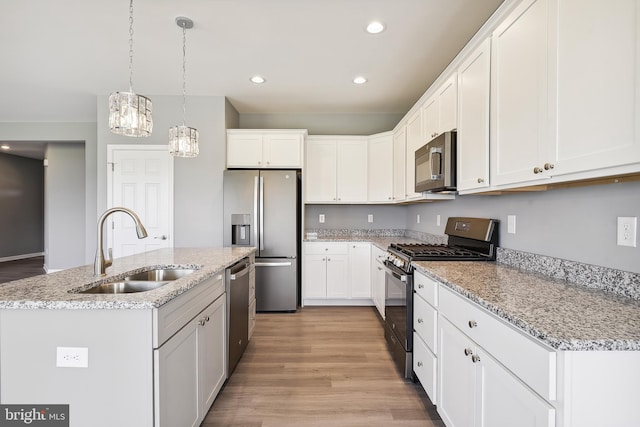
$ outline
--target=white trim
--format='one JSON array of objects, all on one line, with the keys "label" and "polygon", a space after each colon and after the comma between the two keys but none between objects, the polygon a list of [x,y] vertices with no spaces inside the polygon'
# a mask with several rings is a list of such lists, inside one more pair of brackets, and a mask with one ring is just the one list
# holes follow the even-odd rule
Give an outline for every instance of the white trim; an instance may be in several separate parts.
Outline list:
[{"label": "white trim", "polygon": [[34,253],[24,254],[0,258],[0,262],[5,262],[18,260],[32,258],[45,255],[44,252],[37,252],[39,253]]},{"label": "white trim", "polygon": [[[113,154],[115,150],[146,151],[164,151],[172,159],[169,163],[168,180],[168,200],[170,205],[168,214],[169,228],[168,232],[170,237],[170,247],[174,247],[174,159],[169,153],[168,148],[168,144],[164,145],[156,144],[157,145],[147,144],[142,145],[130,144],[123,145],[121,144],[107,144],[107,209],[113,206],[113,172],[109,164],[113,163]],[[113,240],[113,234],[110,228],[107,226],[107,245],[112,248]]]}]

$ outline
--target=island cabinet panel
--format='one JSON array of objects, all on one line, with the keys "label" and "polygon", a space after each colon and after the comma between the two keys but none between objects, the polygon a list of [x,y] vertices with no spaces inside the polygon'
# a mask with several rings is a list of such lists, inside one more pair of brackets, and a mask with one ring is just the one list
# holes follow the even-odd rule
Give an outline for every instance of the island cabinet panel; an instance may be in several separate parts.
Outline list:
[{"label": "island cabinet panel", "polygon": [[[0,396],[2,404],[20,404],[57,403],[70,405],[71,426],[109,427],[118,426],[153,426],[153,374],[151,309],[116,310],[84,309],[7,309],[0,311]],[[88,368],[56,367],[57,347],[83,347],[88,349]]]}]

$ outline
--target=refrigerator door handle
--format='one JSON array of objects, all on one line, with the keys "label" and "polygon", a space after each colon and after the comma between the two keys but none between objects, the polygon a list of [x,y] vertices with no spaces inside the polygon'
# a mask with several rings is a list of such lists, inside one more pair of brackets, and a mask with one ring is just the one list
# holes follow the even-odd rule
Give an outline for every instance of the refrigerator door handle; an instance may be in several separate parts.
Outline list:
[{"label": "refrigerator door handle", "polygon": [[259,216],[260,214],[259,235],[259,248],[262,252],[264,249],[264,192],[264,177],[260,176],[259,181],[260,179],[260,186],[259,190],[260,198],[260,209]]},{"label": "refrigerator door handle", "polygon": [[254,177],[254,186],[253,215],[254,221],[253,219],[254,224],[253,231],[253,244],[256,245],[258,241],[258,228],[257,224],[258,216],[259,191],[259,175]]},{"label": "refrigerator door handle", "polygon": [[255,262],[255,267],[288,267],[292,265],[292,262]]}]

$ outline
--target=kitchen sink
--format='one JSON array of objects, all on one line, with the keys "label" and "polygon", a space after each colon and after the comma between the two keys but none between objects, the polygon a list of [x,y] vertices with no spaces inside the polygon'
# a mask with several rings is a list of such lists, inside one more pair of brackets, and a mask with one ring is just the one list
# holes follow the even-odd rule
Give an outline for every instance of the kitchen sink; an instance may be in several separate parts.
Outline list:
[{"label": "kitchen sink", "polygon": [[196,271],[195,269],[186,269],[160,268],[125,276],[125,277],[116,279],[112,282],[103,283],[84,290],[74,292],[86,294],[111,294],[134,293],[149,291],[159,288],[173,281],[181,278]]},{"label": "kitchen sink", "polygon": [[176,280],[181,278],[196,271],[197,270],[191,269],[156,269],[147,271],[126,276],[123,280],[126,281],[142,281],[163,282]]},{"label": "kitchen sink", "polygon": [[79,292],[81,293],[88,294],[110,294],[133,293],[143,292],[153,290],[166,285],[170,281],[119,281],[117,282],[105,283]]}]

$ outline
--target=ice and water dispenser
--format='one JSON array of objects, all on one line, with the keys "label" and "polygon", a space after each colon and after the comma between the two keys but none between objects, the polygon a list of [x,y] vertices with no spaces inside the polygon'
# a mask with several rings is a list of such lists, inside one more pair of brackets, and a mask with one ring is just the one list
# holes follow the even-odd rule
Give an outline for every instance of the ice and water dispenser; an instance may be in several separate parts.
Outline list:
[{"label": "ice and water dispenser", "polygon": [[251,246],[251,235],[250,231],[251,227],[251,214],[231,214],[232,240],[232,246]]}]

